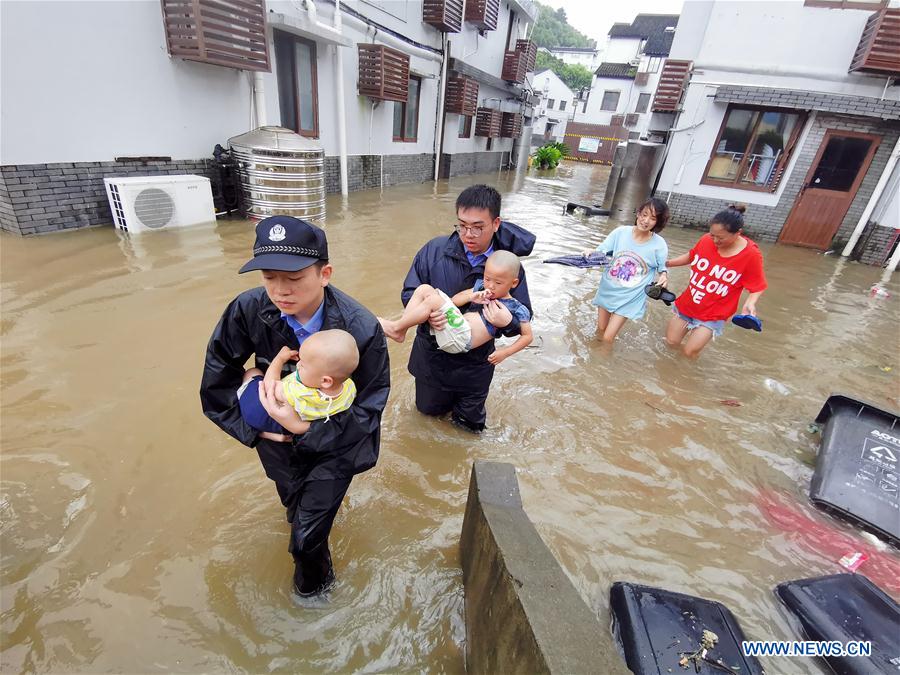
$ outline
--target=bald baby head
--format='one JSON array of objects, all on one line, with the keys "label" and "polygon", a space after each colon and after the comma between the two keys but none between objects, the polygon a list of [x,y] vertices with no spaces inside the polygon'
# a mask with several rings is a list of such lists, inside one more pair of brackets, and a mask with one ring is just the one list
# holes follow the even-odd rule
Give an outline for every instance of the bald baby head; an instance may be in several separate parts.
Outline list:
[{"label": "bald baby head", "polygon": [[321,374],[330,376],[336,384],[342,383],[355,371],[359,363],[359,355],[356,341],[350,333],[339,329],[330,329],[314,333],[304,341],[301,347],[300,357],[307,365],[314,366]]}]

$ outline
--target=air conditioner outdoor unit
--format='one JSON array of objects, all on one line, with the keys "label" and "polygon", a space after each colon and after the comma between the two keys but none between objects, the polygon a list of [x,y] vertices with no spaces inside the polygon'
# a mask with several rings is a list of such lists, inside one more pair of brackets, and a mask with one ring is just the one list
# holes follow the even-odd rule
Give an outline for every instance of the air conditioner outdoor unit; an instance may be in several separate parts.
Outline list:
[{"label": "air conditioner outdoor unit", "polygon": [[214,222],[215,216],[210,180],[206,177],[193,175],[167,175],[149,177],[105,178],[104,182],[115,226],[127,232],[139,232]]}]

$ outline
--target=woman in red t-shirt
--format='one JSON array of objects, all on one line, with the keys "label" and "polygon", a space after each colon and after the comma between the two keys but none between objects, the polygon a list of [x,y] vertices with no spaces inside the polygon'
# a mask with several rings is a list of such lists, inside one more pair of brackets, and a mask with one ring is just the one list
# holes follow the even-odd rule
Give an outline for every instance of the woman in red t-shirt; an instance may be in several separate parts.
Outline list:
[{"label": "woman in red t-shirt", "polygon": [[746,205],[733,205],[713,216],[709,224],[709,233],[702,236],[689,252],[668,261],[667,266],[671,268],[691,264],[691,275],[688,287],[675,301],[675,315],[667,325],[666,340],[670,346],[679,346],[690,333],[682,351],[688,356],[696,358],[713,337],[721,335],[726,321],[736,313],[742,290],[749,290],[749,295],[743,306],[742,314],[756,315],[756,302],[767,287],[761,253],[756,244],[742,235]]}]

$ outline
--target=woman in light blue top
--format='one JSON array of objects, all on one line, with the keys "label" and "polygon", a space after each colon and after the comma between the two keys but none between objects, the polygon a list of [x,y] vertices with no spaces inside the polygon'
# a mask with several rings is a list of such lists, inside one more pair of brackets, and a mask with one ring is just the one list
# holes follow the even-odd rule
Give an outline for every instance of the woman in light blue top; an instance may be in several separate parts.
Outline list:
[{"label": "woman in light blue top", "polygon": [[621,226],[612,231],[595,250],[588,250],[583,253],[602,252],[612,256],[612,263],[604,270],[598,290],[592,304],[598,307],[598,333],[605,342],[612,342],[627,320],[643,318],[647,299],[644,288],[652,283],[658,272],[658,284],[665,287],[668,280],[666,265],[668,250],[665,240],[658,234],[667,224],[669,217],[668,205],[660,199],[651,198],[638,208],[635,226]]}]

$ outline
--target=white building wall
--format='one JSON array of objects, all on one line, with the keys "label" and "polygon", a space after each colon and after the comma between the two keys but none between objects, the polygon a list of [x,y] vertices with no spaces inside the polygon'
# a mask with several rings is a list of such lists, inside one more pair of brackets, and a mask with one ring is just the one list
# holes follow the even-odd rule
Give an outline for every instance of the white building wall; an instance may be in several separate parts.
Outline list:
[{"label": "white building wall", "polygon": [[637,38],[609,38],[603,57],[603,61],[607,62],[622,63],[627,63],[638,58],[640,53],[641,39]]},{"label": "white building wall", "polygon": [[[799,155],[794,152],[776,192],[771,193],[704,185],[700,182],[727,109],[727,104],[714,102],[715,91],[724,84],[779,88],[791,91],[810,91],[900,100],[900,86],[885,87],[885,78],[846,73],[870,10],[843,9],[839,10],[807,7],[800,3],[771,3],[703,1],[685,3],[669,58],[693,60],[693,76],[683,99],[683,112],[673,119],[676,130],[671,137],[669,152],[659,185],[661,191],[772,206],[776,205],[788,183]],[[811,113],[796,147],[801,149],[816,116]]]},{"label": "white building wall", "polygon": [[[575,96],[571,89],[551,70],[545,70],[533,76],[531,85],[532,89],[540,98],[538,105],[534,108],[535,114],[532,125],[532,144],[540,145],[543,141],[543,137],[549,123],[553,124],[552,139],[563,143],[567,122],[574,116],[574,100]],[[560,101],[566,101],[565,110],[560,110]],[[554,108],[549,108],[549,102],[552,98]]]},{"label": "white building wall", "polygon": [[[119,156],[170,156],[174,159],[196,159],[210,156],[214,146],[253,127],[251,77],[247,72],[169,57],[159,3],[151,0],[122,2],[39,2],[4,0],[0,5],[0,73],[4,94],[0,122],[0,162],[6,164],[107,161]],[[355,44],[342,48],[348,155],[435,153],[435,132],[440,82],[440,57],[391,39],[343,13],[343,34]],[[422,77],[417,142],[393,142],[393,102],[376,102],[357,94],[358,62],[356,43],[374,41],[411,53],[411,72]],[[386,27],[434,49],[441,49],[441,32],[422,22],[422,1],[354,1],[347,5]],[[476,29],[465,22],[461,34],[451,34],[451,55],[500,78],[511,9],[503,3],[497,29],[480,38]],[[328,156],[338,155],[334,45],[317,42],[317,62],[319,139]],[[267,123],[281,125],[272,30],[281,28],[296,33],[278,22],[277,15],[308,21],[299,2],[269,1],[271,72],[263,73]],[[478,104],[518,111],[507,93],[482,85]],[[319,1],[317,21],[332,26],[334,6]],[[523,37],[528,17],[518,11],[511,39]],[[465,151],[484,150],[485,138],[473,139],[464,145]],[[511,150],[512,139],[495,139],[493,150]],[[314,28],[302,36],[318,38]]]}]

